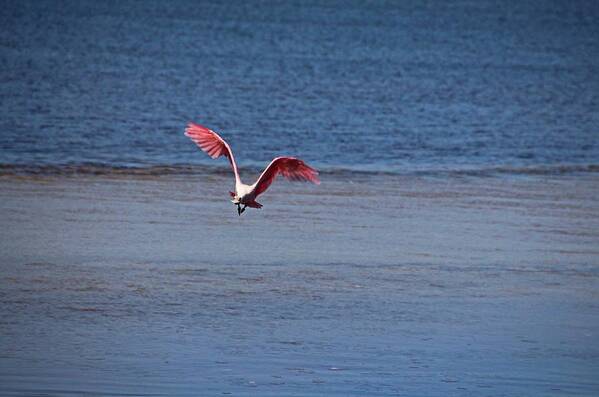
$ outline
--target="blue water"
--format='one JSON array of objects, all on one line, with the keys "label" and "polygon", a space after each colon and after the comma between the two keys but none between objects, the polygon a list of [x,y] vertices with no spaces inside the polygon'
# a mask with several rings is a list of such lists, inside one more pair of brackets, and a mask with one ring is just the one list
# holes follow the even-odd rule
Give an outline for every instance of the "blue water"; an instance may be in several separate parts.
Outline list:
[{"label": "blue water", "polygon": [[182,135],[186,122],[191,119],[217,130],[230,142],[241,166],[262,166],[277,154],[297,155],[320,168],[396,172],[576,165],[594,165],[599,157],[599,2],[531,1],[501,4],[494,2],[378,2],[197,2],[193,1],[95,2],[88,1],[34,2],[12,1],[3,5],[0,17],[0,165],[82,165],[127,166],[217,164],[226,167],[227,162],[213,163]]},{"label": "blue water", "polygon": [[[599,323],[597,294],[599,282],[599,1],[586,1],[224,1],[3,1],[0,11],[0,394],[11,396],[133,395],[340,396],[599,396]],[[264,208],[239,215],[227,196],[233,182],[226,159],[212,160],[182,134],[189,120],[210,126],[229,141],[243,170],[261,168],[277,154],[297,155],[323,172],[322,185],[275,183],[260,200]],[[27,172],[124,173],[126,177],[44,178],[20,176]],[[543,178],[420,178],[453,173],[545,174]],[[201,170],[218,166],[216,173],[155,178],[131,176]]]},{"label": "blue water", "polygon": [[469,178],[423,178],[410,175],[352,175],[353,183],[329,175],[320,186],[276,182],[260,200],[264,207],[238,216],[226,193],[233,179],[225,173],[203,177],[175,176],[156,178],[69,177],[0,179],[0,393],[1,397],[144,396],[198,396],[481,397],[595,397],[599,395],[599,259],[599,174],[546,176],[537,178]]}]

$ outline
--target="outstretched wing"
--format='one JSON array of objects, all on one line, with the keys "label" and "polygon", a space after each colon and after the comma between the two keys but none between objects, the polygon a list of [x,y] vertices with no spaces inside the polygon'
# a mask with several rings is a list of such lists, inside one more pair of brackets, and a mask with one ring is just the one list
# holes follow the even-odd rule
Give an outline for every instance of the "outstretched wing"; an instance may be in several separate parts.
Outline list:
[{"label": "outstretched wing", "polygon": [[266,191],[275,179],[278,174],[282,175],[286,178],[292,181],[308,181],[317,184],[321,184],[317,176],[319,172],[305,164],[302,160],[291,157],[277,157],[267,167],[260,176],[254,186],[254,192],[256,196]]},{"label": "outstretched wing", "polygon": [[189,122],[184,134],[195,142],[199,147],[211,157],[215,159],[221,156],[225,156],[228,158],[237,179],[238,177],[238,171],[231,149],[224,139],[223,139],[215,132],[201,125]]}]

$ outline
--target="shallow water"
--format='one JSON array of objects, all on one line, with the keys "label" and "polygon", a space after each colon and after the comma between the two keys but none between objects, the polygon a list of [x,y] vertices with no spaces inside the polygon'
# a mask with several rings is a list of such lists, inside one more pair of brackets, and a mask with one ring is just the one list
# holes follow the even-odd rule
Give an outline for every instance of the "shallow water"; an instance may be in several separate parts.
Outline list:
[{"label": "shallow water", "polygon": [[573,177],[471,178],[396,177],[365,175],[325,179],[320,187],[279,182],[263,198],[264,209],[248,211],[239,218],[226,193],[230,177],[206,174],[194,177],[74,176],[5,178],[0,182],[2,229],[0,233],[1,299],[0,389],[4,395],[247,395],[556,395],[596,395],[599,354],[597,313],[599,218],[596,198],[599,184],[594,174]]}]

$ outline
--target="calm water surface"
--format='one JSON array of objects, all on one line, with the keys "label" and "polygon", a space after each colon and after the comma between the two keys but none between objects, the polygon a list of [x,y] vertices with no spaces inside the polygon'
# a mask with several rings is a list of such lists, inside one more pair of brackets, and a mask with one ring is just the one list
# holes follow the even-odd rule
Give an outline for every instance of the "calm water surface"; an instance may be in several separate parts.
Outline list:
[{"label": "calm water surface", "polygon": [[53,177],[3,178],[1,187],[0,275],[0,392],[5,395],[209,395],[468,396],[536,395],[541,396],[596,395],[599,389],[595,374],[599,371],[598,271],[599,211],[596,199],[599,186],[596,176],[501,178],[437,178],[373,176],[331,178],[318,187],[277,182],[262,200],[264,207],[238,217],[225,192],[230,175],[200,177]]}]

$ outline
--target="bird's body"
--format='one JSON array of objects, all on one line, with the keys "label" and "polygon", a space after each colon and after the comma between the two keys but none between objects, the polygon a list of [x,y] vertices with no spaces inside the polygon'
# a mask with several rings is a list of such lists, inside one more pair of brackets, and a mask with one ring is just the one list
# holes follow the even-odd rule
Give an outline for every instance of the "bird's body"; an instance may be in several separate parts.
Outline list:
[{"label": "bird's body", "polygon": [[185,135],[191,139],[204,151],[213,158],[224,156],[228,158],[233,170],[235,178],[235,192],[230,192],[233,202],[237,207],[239,216],[244,211],[246,207],[259,208],[263,206],[255,201],[258,195],[262,194],[272,183],[279,173],[288,179],[294,181],[309,181],[316,184],[320,183],[317,171],[305,164],[302,160],[292,157],[278,157],[272,160],[253,185],[249,185],[242,183],[233,154],[228,144],[217,134],[213,131],[200,125],[190,122],[186,128]]}]

